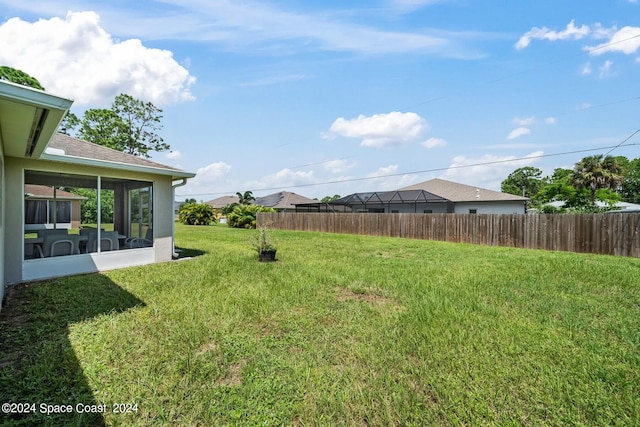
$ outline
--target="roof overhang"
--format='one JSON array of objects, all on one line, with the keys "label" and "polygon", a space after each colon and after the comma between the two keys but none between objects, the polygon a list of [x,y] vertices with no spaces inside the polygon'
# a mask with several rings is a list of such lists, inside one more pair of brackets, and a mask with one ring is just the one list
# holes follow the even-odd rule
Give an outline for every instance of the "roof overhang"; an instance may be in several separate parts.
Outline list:
[{"label": "roof overhang", "polygon": [[5,81],[0,80],[0,139],[3,145],[5,156],[35,158],[40,157],[49,141],[72,104],[71,100],[52,95],[39,90]]},{"label": "roof overhang", "polygon": [[143,173],[167,176],[171,176],[174,179],[193,178],[196,174],[190,172],[147,166],[128,164],[104,160],[99,160],[73,156],[57,153],[62,150],[51,151],[44,152],[40,157],[41,160],[46,160],[70,164],[104,168]]}]

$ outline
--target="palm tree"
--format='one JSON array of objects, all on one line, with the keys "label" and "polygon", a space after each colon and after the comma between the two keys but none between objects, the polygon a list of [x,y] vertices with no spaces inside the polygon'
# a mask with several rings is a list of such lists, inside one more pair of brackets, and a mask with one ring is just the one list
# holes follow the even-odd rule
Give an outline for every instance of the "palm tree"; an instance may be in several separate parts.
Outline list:
[{"label": "palm tree", "polygon": [[622,169],[616,158],[609,156],[596,155],[586,157],[575,164],[573,182],[580,189],[585,188],[589,190],[590,194],[590,202],[593,207],[595,204],[595,195],[598,189],[616,189],[621,183],[623,178],[622,173]]},{"label": "palm tree", "polygon": [[248,205],[253,201],[255,200],[255,197],[253,196],[251,191],[245,191],[244,193],[238,192],[235,194],[238,196],[240,205]]}]

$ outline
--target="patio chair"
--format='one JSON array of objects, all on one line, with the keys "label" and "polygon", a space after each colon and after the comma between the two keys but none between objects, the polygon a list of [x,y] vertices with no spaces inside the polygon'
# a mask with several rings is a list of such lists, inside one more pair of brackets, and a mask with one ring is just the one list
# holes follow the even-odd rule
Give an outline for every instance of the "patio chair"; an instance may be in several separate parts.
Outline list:
[{"label": "patio chair", "polygon": [[[100,236],[100,252],[119,250],[119,246],[118,233],[115,231],[101,231]],[[88,240],[86,245],[86,249],[87,253],[97,252],[98,242],[98,236],[97,231],[94,230],[94,232],[88,234]]]},{"label": "patio chair", "polygon": [[136,248],[153,247],[153,232],[152,228],[148,228],[146,232],[144,238],[140,237],[130,237],[125,239],[124,246],[127,248]]},{"label": "patio chair", "polygon": [[45,235],[43,244],[41,249],[40,246],[35,246],[37,252],[40,257],[49,257],[79,254],[79,236],[71,234],[53,234]]}]

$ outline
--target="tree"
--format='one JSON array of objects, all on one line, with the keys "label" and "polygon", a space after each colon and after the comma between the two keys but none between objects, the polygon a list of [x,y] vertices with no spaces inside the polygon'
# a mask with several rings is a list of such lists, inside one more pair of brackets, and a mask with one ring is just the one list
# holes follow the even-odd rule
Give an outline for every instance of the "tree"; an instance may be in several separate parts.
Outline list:
[{"label": "tree", "polygon": [[323,203],[327,203],[330,202],[334,200],[340,199],[340,195],[337,195],[337,194],[333,196],[326,196],[321,199],[322,204]]},{"label": "tree", "polygon": [[574,167],[574,174],[573,181],[575,186],[579,189],[587,189],[589,192],[589,199],[591,206],[595,206],[596,192],[601,189],[616,190],[622,181],[622,169],[616,158],[609,156],[604,157],[601,155],[595,155],[582,158]]},{"label": "tree", "polygon": [[13,83],[19,84],[41,90],[45,90],[38,80],[26,73],[20,70],[15,69],[7,66],[0,66],[0,80],[5,80],[9,81]]},{"label": "tree", "polygon": [[125,126],[126,132],[125,145],[122,151],[129,154],[145,157],[149,157],[148,151],[165,151],[171,149],[157,133],[161,128],[162,110],[156,107],[150,102],[144,102],[136,99],[129,95],[121,94],[116,97],[112,106],[112,110],[120,117]]},{"label": "tree", "polygon": [[246,205],[237,205],[227,216],[227,223],[229,227],[238,228],[256,228],[256,217],[258,212],[275,212],[274,208],[271,208],[253,204],[248,204]]},{"label": "tree", "polygon": [[556,168],[551,176],[544,179],[545,184],[538,192],[535,197],[536,203],[543,205],[552,201],[564,201],[566,207],[576,206],[580,204],[580,193],[573,185],[573,177],[574,173],[573,169]]},{"label": "tree", "polygon": [[67,135],[71,135],[80,124],[80,120],[74,113],[68,112],[63,119],[58,130],[61,133]]},{"label": "tree", "polygon": [[149,157],[148,151],[165,151],[171,149],[157,133],[161,128],[162,110],[156,107],[151,102],[144,102],[125,94],[120,94],[115,99],[110,109],[88,109],[80,122],[79,136],[85,140],[136,156]]},{"label": "tree", "polygon": [[225,206],[221,209],[221,214],[225,216],[232,212],[233,210],[236,206],[241,206],[237,203],[232,203]]},{"label": "tree", "polygon": [[253,195],[251,191],[246,191],[243,193],[237,192],[236,195],[238,196],[240,205],[247,205],[252,204],[250,203],[256,199]]},{"label": "tree", "polygon": [[501,184],[501,191],[508,194],[521,195],[528,197],[533,198],[543,186],[544,182],[542,178],[542,171],[538,168],[529,166],[515,169]]},{"label": "tree", "polygon": [[[69,189],[70,192],[85,197],[81,204],[81,223],[84,224],[94,225],[98,223],[97,206],[97,191],[93,189],[83,188],[75,188],[73,189]],[[112,223],[114,214],[114,195],[113,191],[107,190],[102,190],[101,195],[101,223]]]},{"label": "tree", "polygon": [[90,109],[86,111],[80,124],[79,135],[84,140],[120,151],[124,151],[126,136],[126,126],[119,116],[114,111],[107,109]]},{"label": "tree", "polygon": [[625,174],[620,187],[620,194],[625,202],[634,203],[640,203],[640,158],[629,161],[628,163]]}]

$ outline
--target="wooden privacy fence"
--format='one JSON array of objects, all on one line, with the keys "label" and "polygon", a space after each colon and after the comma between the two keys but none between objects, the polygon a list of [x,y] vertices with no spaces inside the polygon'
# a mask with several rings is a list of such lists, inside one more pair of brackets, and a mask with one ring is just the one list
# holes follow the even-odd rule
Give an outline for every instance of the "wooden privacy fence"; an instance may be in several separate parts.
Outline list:
[{"label": "wooden privacy fence", "polygon": [[258,213],[257,226],[277,229],[370,235],[432,240],[524,248],[640,257],[640,213],[586,214],[581,215],[537,214],[412,214],[406,213],[386,214],[364,213],[279,213]]}]

